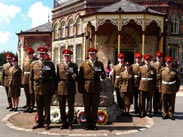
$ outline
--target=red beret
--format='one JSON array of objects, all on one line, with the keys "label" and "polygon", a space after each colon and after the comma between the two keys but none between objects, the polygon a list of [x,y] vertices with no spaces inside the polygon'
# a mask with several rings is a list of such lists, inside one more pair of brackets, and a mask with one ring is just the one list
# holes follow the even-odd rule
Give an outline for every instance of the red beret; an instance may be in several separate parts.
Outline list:
[{"label": "red beret", "polygon": [[46,60],[51,60],[50,56],[47,54],[46,53],[46,58],[45,56]]},{"label": "red beret", "polygon": [[13,56],[13,54],[11,53],[6,53],[5,56],[7,59],[10,58],[14,57]]},{"label": "red beret", "polygon": [[135,53],[134,57],[137,58],[142,58],[144,56],[140,53]]},{"label": "red beret", "polygon": [[12,60],[12,61],[17,62],[18,62],[18,58],[17,57],[13,57]]},{"label": "red beret", "polygon": [[174,60],[172,57],[168,56],[166,56],[165,59],[166,62],[173,62]]},{"label": "red beret", "polygon": [[44,46],[41,46],[37,48],[38,53],[47,53],[48,52],[48,48]]},{"label": "red beret", "polygon": [[116,55],[118,56],[116,57],[121,58],[125,58],[127,56],[123,53],[120,53]]},{"label": "red beret", "polygon": [[68,49],[65,49],[62,51],[63,55],[72,55],[74,53],[72,51]]},{"label": "red beret", "polygon": [[144,54],[144,59],[147,60],[151,60],[153,57],[151,55],[147,54],[145,56]]},{"label": "red beret", "polygon": [[157,52],[155,53],[156,57],[163,57],[165,55],[161,52]]},{"label": "red beret", "polygon": [[32,53],[33,55],[34,51],[31,47],[27,47],[26,50],[27,53]]},{"label": "red beret", "polygon": [[93,53],[93,54],[98,52],[98,50],[94,48],[89,48],[88,51],[89,53]]}]

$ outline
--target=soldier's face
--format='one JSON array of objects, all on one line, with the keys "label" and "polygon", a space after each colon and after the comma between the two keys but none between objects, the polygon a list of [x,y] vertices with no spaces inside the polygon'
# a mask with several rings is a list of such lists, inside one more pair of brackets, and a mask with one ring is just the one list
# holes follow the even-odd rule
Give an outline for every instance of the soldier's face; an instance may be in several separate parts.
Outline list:
[{"label": "soldier's face", "polygon": [[169,67],[173,66],[172,65],[172,62],[166,62],[166,66]]},{"label": "soldier's face", "polygon": [[142,62],[142,58],[135,58],[135,59],[137,63],[141,63]]},{"label": "soldier's face", "polygon": [[163,58],[164,57],[156,57],[156,58],[158,62],[162,62]]},{"label": "soldier's face", "polygon": [[12,61],[13,66],[17,66],[18,64],[18,62],[16,61]]},{"label": "soldier's face", "polygon": [[118,62],[124,62],[124,58],[118,58]]},{"label": "soldier's face", "polygon": [[71,60],[71,55],[63,55],[64,57],[64,61],[66,62],[70,62]]},{"label": "soldier's face", "polygon": [[89,55],[89,59],[92,60],[96,60],[96,53],[90,53]]},{"label": "soldier's face", "polygon": [[145,60],[145,64],[149,65],[151,61],[152,60],[149,59]]},{"label": "soldier's face", "polygon": [[28,53],[27,55],[28,59],[32,59],[33,58],[33,54],[32,53]]},{"label": "soldier's face", "polygon": [[46,59],[46,53],[39,53],[39,59],[42,61]]},{"label": "soldier's face", "polygon": [[12,58],[6,58],[7,62],[10,63],[12,62]]}]

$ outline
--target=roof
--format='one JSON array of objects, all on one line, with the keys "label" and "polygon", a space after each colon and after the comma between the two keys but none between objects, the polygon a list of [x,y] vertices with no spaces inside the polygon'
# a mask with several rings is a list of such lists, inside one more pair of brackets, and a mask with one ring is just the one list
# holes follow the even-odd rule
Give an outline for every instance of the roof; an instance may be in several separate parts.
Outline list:
[{"label": "roof", "polygon": [[146,8],[145,6],[130,2],[126,0],[122,0],[120,1],[105,7],[98,10],[97,11],[98,13],[102,13],[107,12],[107,13],[112,12],[134,12],[132,13],[137,12],[146,12],[158,14],[163,14],[163,13],[153,10],[149,8]]},{"label": "roof", "polygon": [[34,28],[32,28],[28,30],[24,31],[25,32],[51,32],[52,30],[52,24],[53,23],[49,22],[48,23],[38,26]]}]

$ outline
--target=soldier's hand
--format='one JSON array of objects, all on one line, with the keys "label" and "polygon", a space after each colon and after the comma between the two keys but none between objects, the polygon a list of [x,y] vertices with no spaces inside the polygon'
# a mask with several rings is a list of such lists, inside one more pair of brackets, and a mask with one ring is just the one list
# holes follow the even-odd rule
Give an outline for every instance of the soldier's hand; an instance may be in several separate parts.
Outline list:
[{"label": "soldier's hand", "polygon": [[73,80],[74,79],[75,80],[77,76],[74,72],[72,75]]}]

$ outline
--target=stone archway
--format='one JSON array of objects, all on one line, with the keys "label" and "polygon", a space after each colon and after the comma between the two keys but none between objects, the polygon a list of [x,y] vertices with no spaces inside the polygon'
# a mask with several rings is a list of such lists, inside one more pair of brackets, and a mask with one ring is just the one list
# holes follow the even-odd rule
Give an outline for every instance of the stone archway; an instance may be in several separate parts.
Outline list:
[{"label": "stone archway", "polygon": [[144,53],[150,54],[154,56],[154,54],[157,50],[158,52],[160,48],[158,47],[160,46],[159,43],[161,35],[160,29],[156,23],[157,22],[153,21],[146,27],[145,32],[146,37],[145,42],[145,48]]},{"label": "stone archway", "polygon": [[106,66],[109,59],[110,60],[113,62],[114,62],[114,57],[115,55],[114,50],[117,45],[117,42],[118,30],[117,26],[113,25],[110,20],[106,20],[104,24],[98,27],[97,36],[97,48],[99,49],[98,56],[100,56],[100,58],[104,63]]},{"label": "stone archway", "polygon": [[141,37],[142,34],[142,30],[141,26],[137,25],[134,21],[130,21],[127,25],[123,26],[121,32],[120,31],[121,37],[121,48],[124,49],[134,49],[134,51],[141,51],[142,38]]}]

